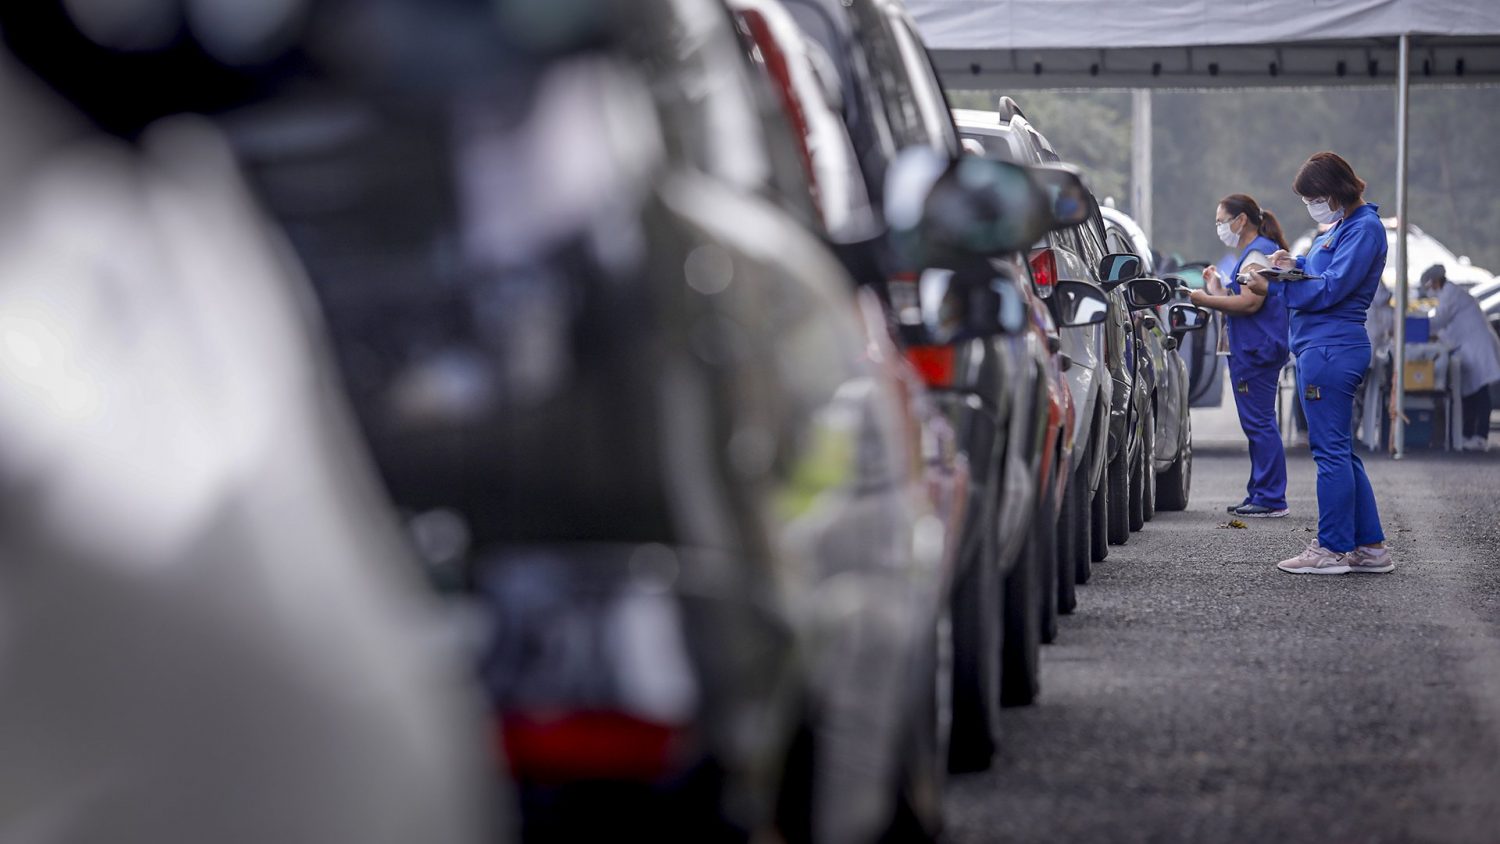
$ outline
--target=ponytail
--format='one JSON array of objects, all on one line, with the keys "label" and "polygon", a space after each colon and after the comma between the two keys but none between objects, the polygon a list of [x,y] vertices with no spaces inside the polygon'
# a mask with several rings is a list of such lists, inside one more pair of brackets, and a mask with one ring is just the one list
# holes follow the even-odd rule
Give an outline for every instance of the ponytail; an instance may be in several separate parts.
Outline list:
[{"label": "ponytail", "polygon": [[1231,218],[1240,214],[1245,214],[1248,222],[1252,225],[1256,226],[1261,235],[1275,242],[1283,250],[1289,249],[1284,233],[1275,215],[1269,211],[1263,210],[1253,198],[1245,194],[1232,194],[1221,199],[1219,204],[1223,206]]},{"label": "ponytail", "polygon": [[1261,235],[1273,241],[1283,250],[1290,250],[1288,242],[1276,216],[1268,210],[1262,209],[1262,221],[1259,227]]}]

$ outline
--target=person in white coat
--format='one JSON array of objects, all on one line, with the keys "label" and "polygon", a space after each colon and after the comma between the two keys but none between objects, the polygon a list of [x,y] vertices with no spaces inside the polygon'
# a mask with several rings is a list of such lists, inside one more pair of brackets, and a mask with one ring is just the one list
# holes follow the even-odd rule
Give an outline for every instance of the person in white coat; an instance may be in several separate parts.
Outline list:
[{"label": "person in white coat", "polygon": [[1487,450],[1492,407],[1488,385],[1500,379],[1500,339],[1490,327],[1480,306],[1464,288],[1447,282],[1445,268],[1439,263],[1425,271],[1420,279],[1424,293],[1439,299],[1430,324],[1443,342],[1454,349],[1461,363],[1460,389],[1462,400],[1464,450]]},{"label": "person in white coat", "polygon": [[1366,315],[1366,330],[1372,349],[1372,361],[1361,390],[1356,399],[1356,438],[1371,450],[1378,448],[1384,404],[1380,401],[1381,391],[1389,386],[1390,376],[1389,352],[1393,343],[1394,322],[1393,295],[1383,283],[1376,290]]}]

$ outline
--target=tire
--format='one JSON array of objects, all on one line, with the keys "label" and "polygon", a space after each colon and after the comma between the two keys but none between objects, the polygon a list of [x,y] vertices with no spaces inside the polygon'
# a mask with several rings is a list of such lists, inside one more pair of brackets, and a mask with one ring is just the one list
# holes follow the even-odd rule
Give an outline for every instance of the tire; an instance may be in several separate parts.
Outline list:
[{"label": "tire", "polygon": [[1156,506],[1160,511],[1181,511],[1187,509],[1190,495],[1192,464],[1192,445],[1189,437],[1175,463],[1157,479]]},{"label": "tire", "polygon": [[1003,635],[1001,654],[1001,681],[1000,702],[1003,707],[1023,706],[1033,703],[1039,690],[1039,653],[1041,626],[1040,609],[1041,590],[1036,566],[1038,531],[1031,531],[1014,569],[1007,576],[1004,586]]},{"label": "tire", "polygon": [[1071,614],[1076,608],[1077,562],[1076,558],[1079,524],[1082,520],[1074,490],[1077,478],[1075,473],[1069,475],[1067,484],[1062,492],[1063,501],[1056,531],[1056,563],[1057,593],[1056,610],[1061,615]]},{"label": "tire", "polygon": [[1091,562],[1100,562],[1108,558],[1109,509],[1108,486],[1107,480],[1101,479],[1100,485],[1094,492],[1090,500],[1089,508],[1090,512],[1091,532],[1089,549]]},{"label": "tire", "polygon": [[[901,774],[896,778],[892,817],[887,828],[878,839],[883,842],[933,842],[939,839],[943,818],[943,795],[946,785],[943,760],[948,756],[939,733],[941,704],[937,692],[939,683],[951,680],[951,659],[943,653],[946,649],[939,635],[933,643],[933,661],[930,680],[913,707],[900,758]],[[929,672],[923,671],[918,677],[928,677]]]},{"label": "tire", "polygon": [[1156,508],[1155,503],[1157,484],[1157,479],[1155,455],[1155,406],[1153,402],[1153,409],[1152,418],[1148,420],[1147,439],[1143,448],[1143,483],[1144,489],[1142,501],[1143,521],[1148,522],[1154,518]]},{"label": "tire", "polygon": [[1143,505],[1145,481],[1144,477],[1145,443],[1143,438],[1140,450],[1131,464],[1128,498],[1128,529],[1132,532],[1139,532],[1144,526],[1144,509]]},{"label": "tire", "polygon": [[1075,526],[1072,541],[1072,566],[1075,584],[1087,584],[1091,577],[1094,542],[1093,533],[1094,515],[1092,511],[1093,498],[1089,494],[1088,485],[1087,462],[1075,472],[1069,487],[1069,496],[1071,500]]},{"label": "tire", "polygon": [[1130,480],[1132,475],[1127,458],[1127,446],[1123,442],[1120,447],[1120,451],[1107,467],[1107,538],[1108,544],[1123,545],[1127,543],[1130,531],[1129,519],[1130,505]]},{"label": "tire", "polygon": [[1001,588],[992,543],[984,541],[973,559],[967,560],[964,573],[954,587],[951,599],[953,642],[952,691],[952,717],[946,762],[948,770],[955,773],[981,771],[989,768],[997,744],[1000,665],[995,656],[1000,652],[1002,615]]},{"label": "tire", "polygon": [[1059,607],[1057,522],[1060,514],[1056,505],[1056,492],[1046,499],[1034,523],[1033,532],[1041,534],[1037,540],[1037,572],[1041,589],[1038,597],[1041,622],[1040,642],[1051,645],[1057,639]]}]

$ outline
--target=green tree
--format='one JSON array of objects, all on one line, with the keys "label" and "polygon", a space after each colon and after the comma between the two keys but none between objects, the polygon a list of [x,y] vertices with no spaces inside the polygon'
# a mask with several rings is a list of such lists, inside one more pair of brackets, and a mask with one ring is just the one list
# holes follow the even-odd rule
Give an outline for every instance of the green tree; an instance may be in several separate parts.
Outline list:
[{"label": "green tree", "polygon": [[[1212,260],[1223,253],[1212,226],[1215,202],[1227,193],[1247,193],[1278,214],[1291,239],[1312,226],[1290,185],[1297,168],[1310,153],[1329,148],[1345,156],[1368,183],[1367,197],[1387,216],[1395,214],[1395,94],[1390,88],[1353,87],[1314,89],[1266,89],[1156,92],[1153,105],[1153,157],[1154,246],[1190,259]],[[1500,271],[1500,166],[1495,138],[1500,135],[1500,87],[1418,87],[1411,89],[1410,220],[1459,254],[1493,271]],[[1121,92],[1009,91],[1061,155],[1081,167],[1099,197],[1113,196],[1129,212],[1130,96]],[[993,109],[999,91],[951,91],[954,106]]]}]

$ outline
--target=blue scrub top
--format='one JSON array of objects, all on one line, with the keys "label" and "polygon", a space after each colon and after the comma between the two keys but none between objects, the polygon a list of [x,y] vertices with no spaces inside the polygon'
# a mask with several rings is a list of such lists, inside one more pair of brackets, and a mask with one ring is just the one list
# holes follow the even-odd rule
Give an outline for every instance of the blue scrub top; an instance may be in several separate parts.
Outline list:
[{"label": "blue scrub top", "polygon": [[1270,295],[1281,299],[1289,309],[1289,334],[1292,353],[1300,353],[1307,348],[1369,345],[1365,326],[1367,310],[1381,281],[1387,253],[1387,237],[1375,204],[1365,204],[1325,233],[1314,239],[1307,255],[1296,258],[1297,267],[1320,278],[1303,281],[1270,283]]},{"label": "blue scrub top", "polygon": [[[1288,317],[1285,303],[1279,297],[1269,296],[1255,314],[1227,316],[1230,358],[1238,364],[1246,364],[1259,367],[1280,367],[1285,364],[1288,350]],[[1228,288],[1237,296],[1242,290],[1237,278],[1245,260],[1251,252],[1258,251],[1269,257],[1281,247],[1265,236],[1258,236],[1241,252],[1229,276]]]}]

